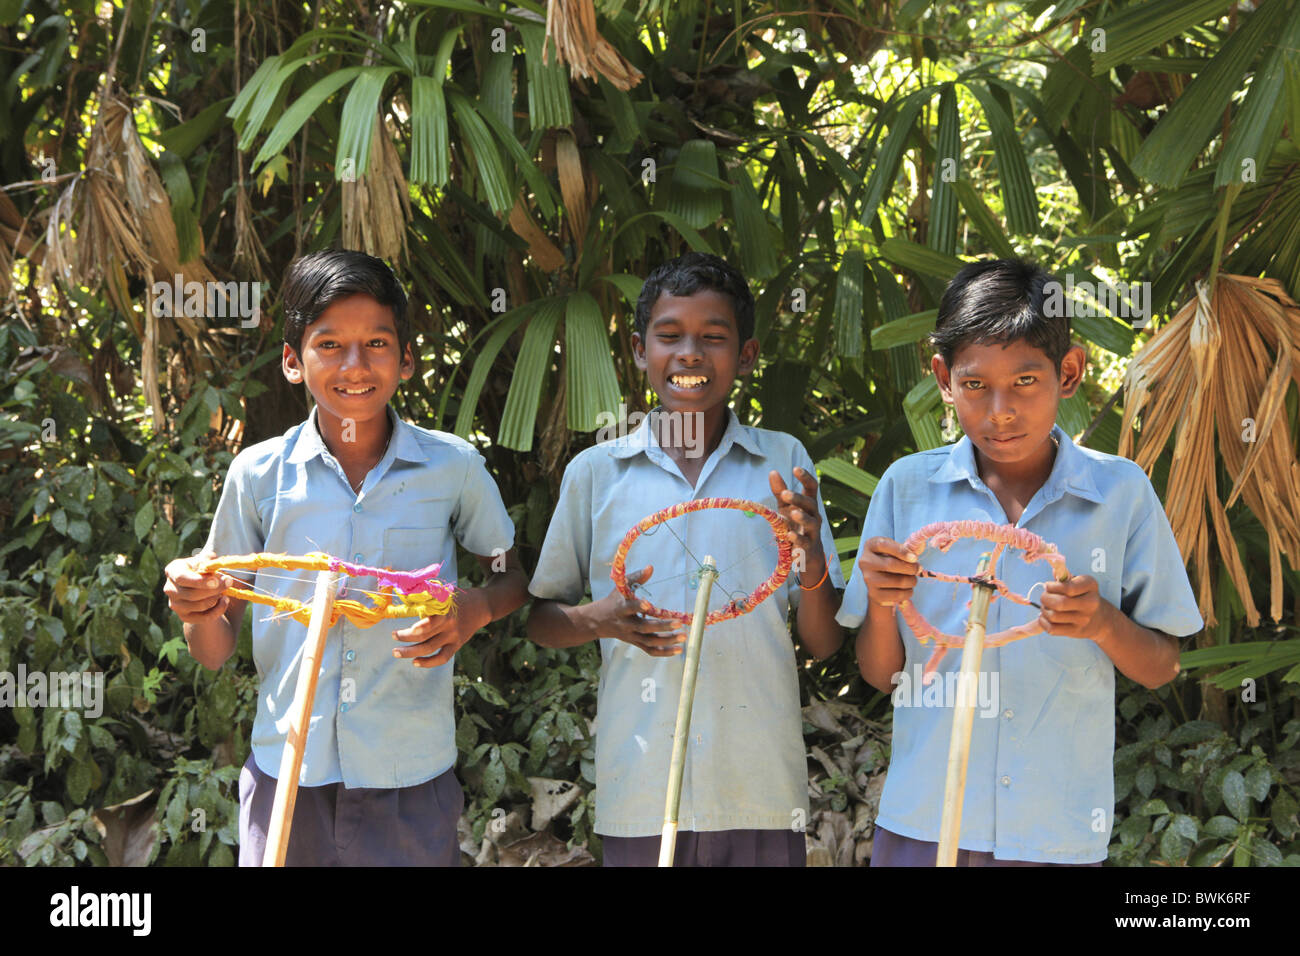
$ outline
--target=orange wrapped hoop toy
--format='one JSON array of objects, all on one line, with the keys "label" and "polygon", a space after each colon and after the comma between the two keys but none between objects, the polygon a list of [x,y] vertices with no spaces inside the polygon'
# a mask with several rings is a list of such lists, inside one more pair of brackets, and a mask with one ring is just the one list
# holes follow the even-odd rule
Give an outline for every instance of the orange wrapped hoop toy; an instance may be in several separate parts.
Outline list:
[{"label": "orange wrapped hoop toy", "polygon": [[[945,553],[958,538],[971,537],[996,543],[988,567],[994,568],[1003,549],[1009,547],[1023,550],[1025,563],[1047,560],[1057,581],[1067,581],[1070,575],[1064,559],[1053,545],[1027,530],[1014,525],[970,520],[926,524],[907,538],[903,545],[904,549],[920,558],[928,543]],[[899,603],[899,611],[922,645],[934,641],[936,649],[925,666],[923,680],[928,682],[947,650],[964,645],[964,636],[943,633],[925,621],[910,599]],[[919,576],[960,583],[983,583],[994,588],[998,595],[1027,606],[1037,606],[1027,597],[1013,593],[1006,584],[990,573],[981,577],[949,575],[921,568]],[[1036,619],[986,636],[983,647],[998,647],[1039,633],[1043,630]]]},{"label": "orange wrapped hoop toy", "polygon": [[[435,564],[409,573],[350,563],[320,552],[304,554],[264,553],[209,558],[193,563],[199,573],[221,570],[254,570],[271,567],[295,570],[332,571],[355,577],[377,577],[380,586],[372,606],[346,599],[335,600],[329,623],[331,627],[344,615],[358,627],[367,628],[387,618],[440,616],[453,611],[455,587],[436,578],[442,564]],[[310,625],[310,605],[298,600],[260,593],[245,587],[229,587],[223,593],[228,596],[269,606],[306,625]]]},{"label": "orange wrapped hoop toy", "polygon": [[[616,588],[627,599],[636,599],[626,577],[626,560],[630,547],[641,534],[658,525],[690,512],[718,508],[739,510],[749,515],[763,518],[771,528],[778,547],[778,557],[773,574],[744,599],[731,601],[726,607],[710,612],[703,623],[707,626],[742,615],[754,609],[780,587],[788,577],[793,563],[793,546],[788,538],[789,528],[784,518],[770,509],[751,501],[732,498],[715,497],[692,500],[668,507],[641,520],[623,538],[615,554],[611,574]],[[692,615],[683,611],[673,611],[651,606],[648,615],[690,624]]]}]

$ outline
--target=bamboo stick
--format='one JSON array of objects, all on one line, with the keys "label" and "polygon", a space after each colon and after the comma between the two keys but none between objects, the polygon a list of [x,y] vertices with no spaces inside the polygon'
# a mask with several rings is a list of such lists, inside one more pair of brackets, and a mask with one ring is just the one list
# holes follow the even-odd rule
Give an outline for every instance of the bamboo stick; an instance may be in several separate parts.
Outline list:
[{"label": "bamboo stick", "polygon": [[284,866],[303,757],[321,662],[329,628],[334,597],[332,572],[325,570],[317,573],[309,627],[290,716],[290,725],[280,764],[275,797],[265,848],[263,866],[280,867]]},{"label": "bamboo stick", "polygon": [[[936,866],[955,867],[957,854],[979,672],[982,655],[989,602],[994,588],[976,583],[964,641],[953,718]],[[986,553],[981,556],[976,575],[982,575],[989,569],[990,555]]]},{"label": "bamboo stick", "polygon": [[712,556],[705,556],[700,572],[695,607],[685,652],[684,669],[677,712],[658,867],[672,867],[674,859],[680,801],[693,701],[701,651],[704,627],[712,586],[718,575],[716,564]]}]

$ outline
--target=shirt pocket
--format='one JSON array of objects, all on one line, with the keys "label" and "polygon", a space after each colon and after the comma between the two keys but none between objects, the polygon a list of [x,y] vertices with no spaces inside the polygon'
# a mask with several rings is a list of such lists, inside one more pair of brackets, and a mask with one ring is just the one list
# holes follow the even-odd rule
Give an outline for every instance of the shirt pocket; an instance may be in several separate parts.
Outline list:
[{"label": "shirt pocket", "polygon": [[430,494],[431,489],[414,489],[406,491],[407,486],[404,481],[386,505],[406,529],[427,529],[433,531],[448,528],[451,524],[452,515],[458,500],[457,496]]},{"label": "shirt pocket", "polygon": [[1037,648],[1052,669],[1061,672],[1064,679],[1064,688],[1067,692],[1090,693],[1100,689],[1104,683],[1103,666],[1106,662],[1105,655],[1095,643],[1089,639],[1064,637],[1044,633],[1025,639],[1036,642]]}]

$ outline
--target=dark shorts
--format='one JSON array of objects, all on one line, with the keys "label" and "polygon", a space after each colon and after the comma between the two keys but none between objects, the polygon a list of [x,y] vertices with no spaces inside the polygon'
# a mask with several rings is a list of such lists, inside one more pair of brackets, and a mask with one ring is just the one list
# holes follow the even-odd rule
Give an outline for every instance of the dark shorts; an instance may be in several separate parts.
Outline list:
[{"label": "dark shorts", "polygon": [[[346,788],[342,783],[298,788],[285,866],[460,866],[457,824],[464,805],[464,795],[452,769],[433,779],[410,787],[390,789]],[[240,774],[240,866],[261,866],[277,781],[259,769],[251,753]]]},{"label": "dark shorts", "polygon": [[[805,834],[789,830],[763,830],[744,829],[706,832],[678,831],[674,859],[674,867],[804,867],[806,863]],[[603,865],[609,867],[655,867],[658,863],[661,840],[660,836],[630,837],[602,836]]]},{"label": "dark shorts", "polygon": [[[876,826],[870,866],[919,867],[935,867],[938,843],[920,841],[899,835]],[[1081,864],[1068,864],[1040,863],[1031,861],[994,859],[992,852],[972,851],[958,849],[956,865],[960,867],[1024,867],[1047,866],[1102,866],[1101,862]]]}]

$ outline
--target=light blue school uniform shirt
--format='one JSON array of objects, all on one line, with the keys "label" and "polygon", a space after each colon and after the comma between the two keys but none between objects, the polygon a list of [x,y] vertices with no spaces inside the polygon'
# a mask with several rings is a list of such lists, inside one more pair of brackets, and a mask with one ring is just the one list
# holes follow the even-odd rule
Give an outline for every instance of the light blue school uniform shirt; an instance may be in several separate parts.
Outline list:
[{"label": "light blue school uniform shirt", "polygon": [[[474,555],[512,548],[514,528],[480,454],[461,438],[405,423],[389,408],[393,431],[388,448],[356,494],[318,432],[315,408],[305,422],[240,452],[230,466],[206,547],[220,556],[263,551],[297,554],[319,551],[365,565],[411,570],[442,561],[440,580],[456,581],[455,540]],[[412,625],[416,619],[395,619],[361,629],[343,617],[328,632],[305,748],[299,785],[316,786],[340,782],[349,788],[400,788],[425,782],[453,767],[456,758],[452,662],[427,670],[393,657],[393,631]],[[251,748],[259,769],[274,777],[278,774],[308,628],[268,607],[250,603],[253,654],[260,684]],[[254,588],[311,603],[316,573],[269,568],[255,572]],[[375,578],[343,578],[338,596],[374,600],[356,589],[377,589]]]},{"label": "light blue school uniform shirt", "polygon": [[[1041,634],[982,652],[980,697],[974,721],[959,848],[993,853],[995,858],[1057,863],[1087,863],[1105,860],[1113,819],[1114,665],[1092,640]],[[1165,512],[1144,472],[1131,460],[1076,446],[1058,426],[1052,432],[1060,444],[1050,476],[1028,503],[1017,524],[1058,547],[1072,575],[1087,574],[1098,580],[1100,595],[1141,626],[1181,637],[1204,626]],[[904,678],[895,689],[891,759],[876,822],[886,830],[921,841],[938,842],[954,698],[940,693],[960,664],[960,649],[949,649],[929,690],[921,686],[921,671],[935,644],[921,645],[900,615],[896,615],[906,654]],[[889,466],[872,496],[858,552],[877,535],[901,542],[919,528],[934,521],[968,519],[1007,524],[1005,511],[979,475],[971,442],[965,436],[956,444],[910,455]],[[925,619],[944,633],[964,634],[971,587],[921,578],[912,601]],[[1022,551],[1006,549],[993,572],[1015,592],[1039,602],[1051,572],[1046,562],[1024,563]],[[924,567],[949,573],[972,575],[988,542],[963,537],[945,554],[928,547],[919,559]],[[869,594],[856,560],[837,620],[856,631],[866,616]],[[990,634],[1035,618],[1039,610],[996,598],[990,605],[986,631]]]},{"label": "light blue school uniform shirt", "polygon": [[[784,585],[753,611],[705,629],[678,817],[681,830],[782,829],[803,824],[808,816],[807,775],[795,654],[787,614],[799,597],[799,573],[793,570]],[[529,591],[537,597],[578,605],[589,583],[592,600],[600,600],[615,589],[610,573],[615,552],[624,535],[644,517],[683,501],[709,497],[744,498],[777,510],[767,474],[775,468],[789,488],[803,490],[792,474],[796,465],[815,475],[814,463],[798,440],[785,433],[742,426],[731,412],[721,442],[705,463],[694,489],[645,425],[626,436],[585,449],[568,465]],[[656,659],[617,638],[602,638],[596,741],[596,832],[609,836],[641,837],[661,834],[684,655]],[[721,571],[710,609],[751,591],[772,574],[776,560],[775,538],[767,521],[732,510],[707,509],[677,518],[667,525],[639,539],[628,556],[628,575],[651,563],[655,571],[640,595],[662,609],[693,611],[695,598],[692,575],[706,554],[714,557]],[[824,506],[819,501],[822,544],[834,586],[844,587]]]}]

